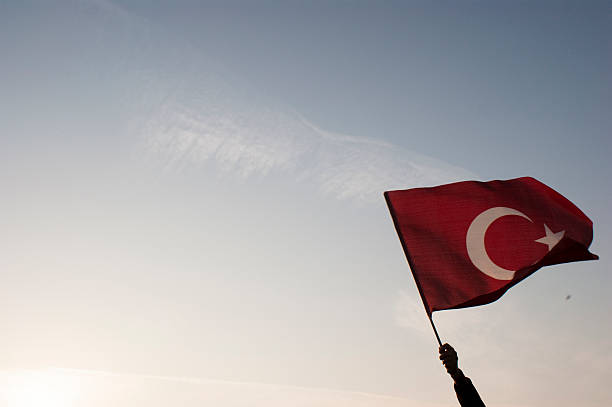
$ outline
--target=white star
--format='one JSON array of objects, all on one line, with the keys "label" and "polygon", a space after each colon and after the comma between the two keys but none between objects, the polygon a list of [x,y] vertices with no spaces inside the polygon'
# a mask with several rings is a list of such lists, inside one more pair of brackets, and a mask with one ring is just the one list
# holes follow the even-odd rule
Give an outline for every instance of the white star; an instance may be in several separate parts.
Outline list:
[{"label": "white star", "polygon": [[554,246],[563,238],[565,232],[564,230],[554,233],[552,232],[546,224],[544,224],[545,232],[545,236],[534,241],[547,245],[550,252]]}]

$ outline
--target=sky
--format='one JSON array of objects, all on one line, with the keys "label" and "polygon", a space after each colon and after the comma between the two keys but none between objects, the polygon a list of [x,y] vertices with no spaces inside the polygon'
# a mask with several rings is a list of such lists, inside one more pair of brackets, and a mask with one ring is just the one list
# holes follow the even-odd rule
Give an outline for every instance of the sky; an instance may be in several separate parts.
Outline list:
[{"label": "sky", "polygon": [[610,230],[612,127],[612,3],[595,1],[397,1],[268,1],[4,0],[0,2],[0,288],[0,404],[11,407],[136,406],[263,406],[432,407],[457,405],[451,381],[437,357],[437,345],[381,193],[387,190],[437,185],[456,181],[535,177],[565,195],[595,222],[592,250],[601,260],[543,268],[490,305],[433,313],[439,334],[459,351],[460,367],[474,382],[487,406],[609,406],[612,357]]}]

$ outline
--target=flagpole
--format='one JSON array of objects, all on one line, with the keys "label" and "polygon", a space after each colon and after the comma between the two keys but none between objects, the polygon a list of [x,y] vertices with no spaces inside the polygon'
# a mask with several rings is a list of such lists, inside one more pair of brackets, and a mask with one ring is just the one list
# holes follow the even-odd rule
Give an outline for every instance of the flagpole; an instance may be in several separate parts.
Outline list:
[{"label": "flagpole", "polygon": [[384,195],[386,201],[394,224],[397,233],[403,249],[413,277],[420,295],[427,315],[432,327],[437,340],[439,346],[443,346],[432,318],[431,312],[425,296],[419,281],[413,271],[414,270],[411,257],[407,248],[400,230],[399,225],[388,196],[387,192],[385,192]]},{"label": "flagpole", "polygon": [[433,321],[432,316],[431,314],[428,314],[428,318],[430,322],[436,337],[439,346],[442,346],[442,342],[441,341],[435,325]]}]

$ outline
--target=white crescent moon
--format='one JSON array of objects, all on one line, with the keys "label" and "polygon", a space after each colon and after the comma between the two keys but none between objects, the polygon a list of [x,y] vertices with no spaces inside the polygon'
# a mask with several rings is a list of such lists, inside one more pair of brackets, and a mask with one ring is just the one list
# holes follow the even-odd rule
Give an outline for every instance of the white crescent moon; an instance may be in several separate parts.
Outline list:
[{"label": "white crescent moon", "polygon": [[475,267],[485,274],[497,280],[510,280],[513,278],[515,271],[503,268],[494,263],[490,258],[485,247],[485,235],[490,225],[496,220],[504,216],[508,216],[512,215],[522,217],[532,222],[532,220],[520,211],[506,207],[493,207],[482,212],[473,220],[468,229],[466,237],[466,244],[469,257]]}]

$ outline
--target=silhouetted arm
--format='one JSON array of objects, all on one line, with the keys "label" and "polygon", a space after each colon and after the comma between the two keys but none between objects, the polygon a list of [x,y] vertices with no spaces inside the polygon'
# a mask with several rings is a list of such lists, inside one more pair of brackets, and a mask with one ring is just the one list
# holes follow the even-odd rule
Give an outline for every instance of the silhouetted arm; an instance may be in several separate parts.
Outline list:
[{"label": "silhouetted arm", "polygon": [[447,371],[454,381],[454,388],[461,407],[485,407],[485,406],[473,384],[469,378],[464,375],[462,371],[458,367],[458,357],[456,351],[449,344],[445,343],[439,349],[441,359]]}]

